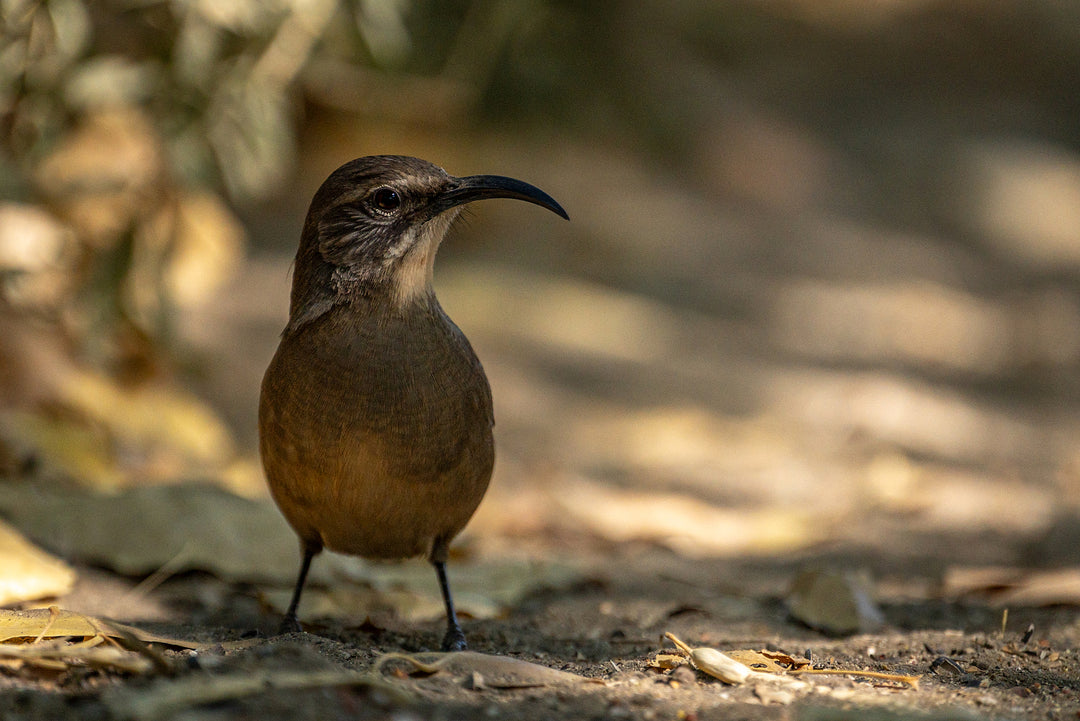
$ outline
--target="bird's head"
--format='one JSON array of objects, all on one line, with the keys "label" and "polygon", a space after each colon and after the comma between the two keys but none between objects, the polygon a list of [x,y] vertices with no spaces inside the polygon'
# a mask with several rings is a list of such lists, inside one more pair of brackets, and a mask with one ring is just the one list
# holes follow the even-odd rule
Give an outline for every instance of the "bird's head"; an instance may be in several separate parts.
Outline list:
[{"label": "bird's head", "polygon": [[562,207],[546,193],[527,183],[507,177],[491,175],[455,177],[427,161],[407,156],[368,156],[348,162],[333,172],[316,192],[308,212],[294,271],[290,327],[295,327],[319,316],[335,304],[354,298],[386,298],[399,308],[430,296],[434,257],[442,239],[465,203],[488,198],[512,198],[534,203],[568,219]]}]

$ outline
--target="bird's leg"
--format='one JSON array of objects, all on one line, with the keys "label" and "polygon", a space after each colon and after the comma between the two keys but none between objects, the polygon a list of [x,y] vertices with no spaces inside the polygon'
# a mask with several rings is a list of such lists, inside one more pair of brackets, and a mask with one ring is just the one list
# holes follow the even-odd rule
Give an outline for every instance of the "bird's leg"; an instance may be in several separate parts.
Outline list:
[{"label": "bird's leg", "polygon": [[320,551],[316,548],[305,546],[303,550],[303,557],[299,573],[290,603],[279,627],[279,634],[298,632],[302,630],[296,614],[302,592],[313,557]]},{"label": "bird's leg", "polygon": [[442,642],[441,650],[446,651],[462,651],[467,649],[467,643],[463,632],[458,622],[445,570],[445,562],[441,560],[431,560],[437,574],[441,591],[445,605],[447,620],[447,630]]}]

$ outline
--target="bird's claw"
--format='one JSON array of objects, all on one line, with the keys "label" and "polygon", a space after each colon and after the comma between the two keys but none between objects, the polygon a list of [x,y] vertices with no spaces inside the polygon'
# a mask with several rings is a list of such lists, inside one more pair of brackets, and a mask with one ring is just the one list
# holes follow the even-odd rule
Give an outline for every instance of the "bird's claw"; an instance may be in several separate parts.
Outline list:
[{"label": "bird's claw", "polygon": [[282,620],[278,630],[278,635],[283,635],[291,633],[298,633],[303,631],[295,614],[291,615],[286,615]]},{"label": "bird's claw", "polygon": [[467,644],[464,633],[459,626],[450,626],[447,630],[442,642],[441,650],[445,652],[462,651],[467,650]]}]

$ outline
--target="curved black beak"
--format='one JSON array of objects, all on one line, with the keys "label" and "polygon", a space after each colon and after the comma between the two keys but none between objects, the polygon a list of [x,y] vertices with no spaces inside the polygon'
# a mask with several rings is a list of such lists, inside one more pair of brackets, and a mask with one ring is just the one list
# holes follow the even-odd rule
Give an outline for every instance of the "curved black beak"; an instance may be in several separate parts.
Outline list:
[{"label": "curved black beak", "polygon": [[482,199],[495,198],[508,198],[521,200],[541,206],[568,220],[568,215],[561,205],[546,193],[533,185],[508,177],[493,175],[476,175],[457,178],[457,183],[441,193],[433,200],[433,209],[438,213],[459,205]]}]

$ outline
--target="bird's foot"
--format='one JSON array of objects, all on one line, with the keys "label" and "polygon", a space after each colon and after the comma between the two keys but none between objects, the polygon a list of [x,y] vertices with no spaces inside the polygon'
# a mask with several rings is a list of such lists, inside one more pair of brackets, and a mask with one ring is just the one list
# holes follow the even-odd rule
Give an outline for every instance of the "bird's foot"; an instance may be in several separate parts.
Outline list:
[{"label": "bird's foot", "polygon": [[457,625],[453,625],[448,627],[447,631],[442,641],[441,650],[445,652],[460,651],[467,650],[467,643],[462,629]]},{"label": "bird's foot", "polygon": [[303,631],[295,614],[287,614],[282,620],[278,630],[278,634],[282,635],[290,633],[298,633]]}]

